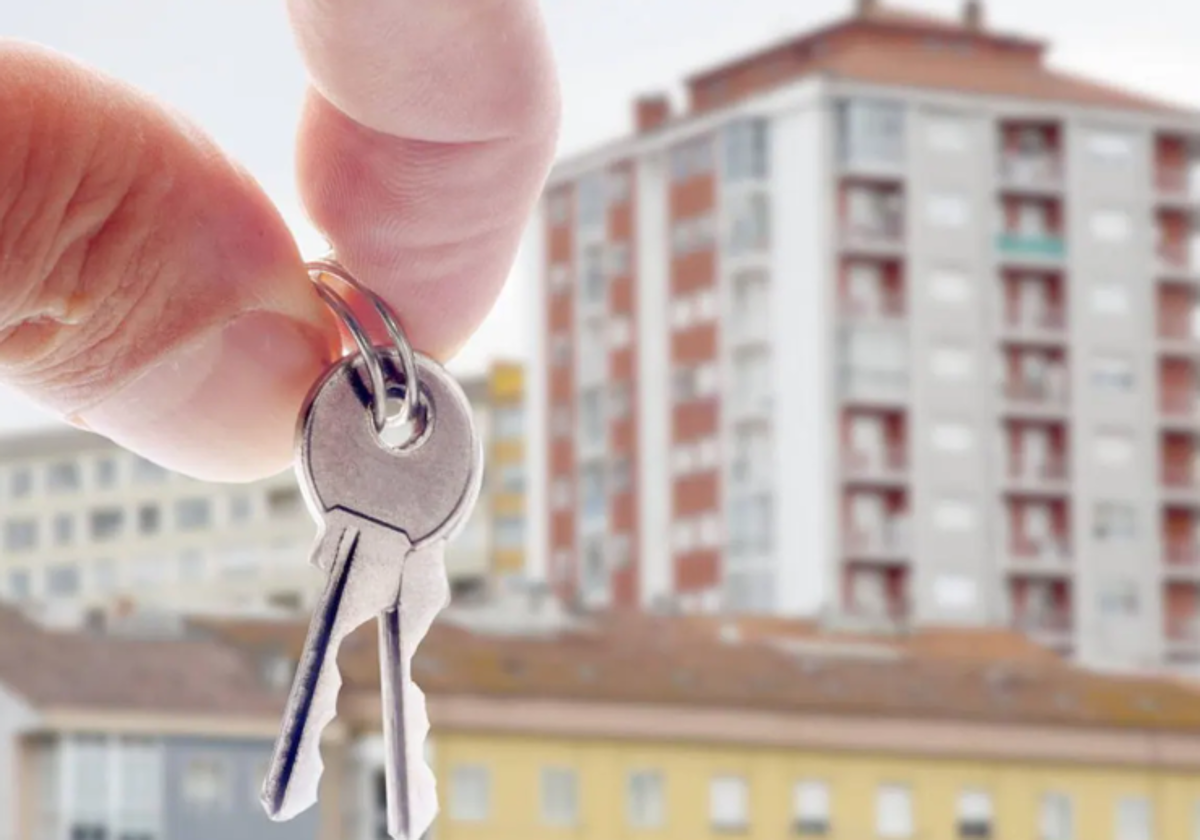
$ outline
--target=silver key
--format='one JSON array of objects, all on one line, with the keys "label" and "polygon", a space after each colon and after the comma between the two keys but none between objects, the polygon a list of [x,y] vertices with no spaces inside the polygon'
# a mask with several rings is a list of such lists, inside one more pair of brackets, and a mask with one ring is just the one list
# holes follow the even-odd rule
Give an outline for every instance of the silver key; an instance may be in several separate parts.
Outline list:
[{"label": "silver key", "polygon": [[[409,678],[410,658],[438,612],[449,602],[449,592],[441,546],[459,529],[479,494],[482,471],[482,448],[474,430],[470,406],[459,386],[435,361],[417,355],[417,368],[425,414],[424,430],[404,448],[392,449],[377,436],[371,412],[371,395],[351,356],[331,369],[313,391],[301,419],[298,462],[305,498],[321,526],[312,562],[329,575],[310,624],[261,799],[270,818],[288,820],[315,804],[321,769],[320,734],[334,717],[340,681],[336,653],[347,635],[373,617],[379,621],[389,831],[394,837],[415,840],[427,830],[437,810],[432,774],[424,763],[423,745],[428,726],[422,695]],[[402,381],[396,354],[379,351],[393,383]]]}]

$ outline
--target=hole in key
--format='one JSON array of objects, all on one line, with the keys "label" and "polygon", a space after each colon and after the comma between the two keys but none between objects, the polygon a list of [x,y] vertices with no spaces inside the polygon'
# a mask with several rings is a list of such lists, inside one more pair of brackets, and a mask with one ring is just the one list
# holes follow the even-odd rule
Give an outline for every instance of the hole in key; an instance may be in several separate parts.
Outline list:
[{"label": "hole in key", "polygon": [[423,442],[430,428],[428,403],[421,393],[415,414],[400,422],[399,417],[402,408],[404,393],[403,388],[388,390],[386,406],[387,421],[379,436],[383,444],[394,449],[403,449],[418,446]]}]

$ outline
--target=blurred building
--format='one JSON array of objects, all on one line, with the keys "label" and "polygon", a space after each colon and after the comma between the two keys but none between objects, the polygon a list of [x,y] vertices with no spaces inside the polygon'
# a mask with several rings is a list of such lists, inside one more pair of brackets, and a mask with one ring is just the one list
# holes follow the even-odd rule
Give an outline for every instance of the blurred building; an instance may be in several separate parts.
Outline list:
[{"label": "blurred building", "polygon": [[1194,248],[1198,114],[1053,69],[1043,40],[991,30],[980,2],[966,2],[961,19],[932,17],[861,0],[848,17],[688,77],[686,109],[675,113],[666,95],[636,101],[636,133],[560,163],[549,181],[537,234],[544,264],[539,357],[530,386],[545,444],[532,453],[537,509],[532,571],[580,602],[817,616],[874,627],[958,623],[1018,627],[1054,648],[1090,659],[1138,665],[1200,663],[1200,498],[1196,450],[1200,345],[1195,298],[1200,274]]},{"label": "blurred building", "polygon": [[[315,529],[291,470],[251,484],[210,484],[166,471],[99,436],[72,429],[57,429],[0,439],[0,600],[39,607],[68,621],[79,611],[125,604],[188,612],[296,611],[308,608],[323,584],[323,577],[309,565]],[[483,588],[493,568],[509,572],[524,561],[518,548],[523,524],[521,370],[511,365],[498,365],[486,375],[462,382],[475,411],[478,428],[495,462],[470,521],[447,550],[447,565],[454,587],[462,592]]]},{"label": "blurred building", "polygon": [[[432,835],[439,840],[571,836],[596,840],[625,836],[681,838],[723,835],[864,838],[1036,837],[1045,840],[1109,837],[1125,840],[1186,840],[1200,827],[1200,708],[1195,688],[1165,679],[1111,677],[1084,671],[1011,634],[994,631],[926,631],[901,639],[828,634],[798,623],[630,615],[580,616],[556,613],[550,601],[540,607],[452,608],[418,651],[413,673],[429,698],[433,735],[426,752],[437,774],[441,815]],[[0,774],[0,839],[47,840],[66,838],[384,840],[377,633],[369,626],[343,646],[341,715],[327,732],[320,803],[293,822],[272,825],[257,800],[289,673],[305,629],[299,622],[193,622],[149,638],[116,626],[79,633],[46,632],[0,610]]]}]

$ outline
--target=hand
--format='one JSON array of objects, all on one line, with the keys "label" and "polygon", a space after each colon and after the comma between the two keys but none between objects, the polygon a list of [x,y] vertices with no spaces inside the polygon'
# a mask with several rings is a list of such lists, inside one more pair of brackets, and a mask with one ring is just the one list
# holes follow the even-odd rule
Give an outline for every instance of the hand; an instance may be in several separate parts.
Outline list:
[{"label": "hand", "polygon": [[[80,426],[94,430],[168,467],[205,479],[248,480],[278,471],[291,461],[296,416],[308,389],[338,350],[337,327],[314,292],[288,229],[261,189],[202,134],[148,98],[44,49],[0,41],[0,378]],[[289,0],[291,18],[312,82],[298,133],[298,174],[306,209],[350,271],[390,301],[416,348],[444,359],[479,325],[499,292],[552,157],[558,122],[558,91],[536,0]]]}]

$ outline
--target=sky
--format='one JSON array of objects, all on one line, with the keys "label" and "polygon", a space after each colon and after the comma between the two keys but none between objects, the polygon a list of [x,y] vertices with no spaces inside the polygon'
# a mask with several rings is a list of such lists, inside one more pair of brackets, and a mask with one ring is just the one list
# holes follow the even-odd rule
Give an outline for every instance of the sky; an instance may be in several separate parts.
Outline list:
[{"label": "sky", "polygon": [[[283,0],[205,0],[201,3],[155,0],[35,0],[1,0],[0,36],[34,41],[58,49],[147,90],[189,114],[257,177],[292,227],[306,257],[321,253],[324,243],[308,224],[298,200],[293,173],[293,136],[306,79],[286,22]],[[569,153],[629,131],[629,99],[646,90],[664,89],[678,95],[679,80],[693,70],[846,13],[854,0],[547,0],[543,4],[560,69],[564,100],[564,121],[559,151]],[[1178,0],[989,0],[986,17],[997,28],[1042,36],[1056,45],[1050,60],[1060,67],[1186,103],[1200,103],[1200,61],[1193,46],[1200,29],[1200,4]],[[481,370],[491,358],[524,358],[532,320],[534,268],[531,254],[522,252],[502,297],[473,341],[450,364],[460,374]],[[0,432],[54,422],[18,396],[0,387]],[[957,15],[962,0],[897,0],[908,8]]]}]

